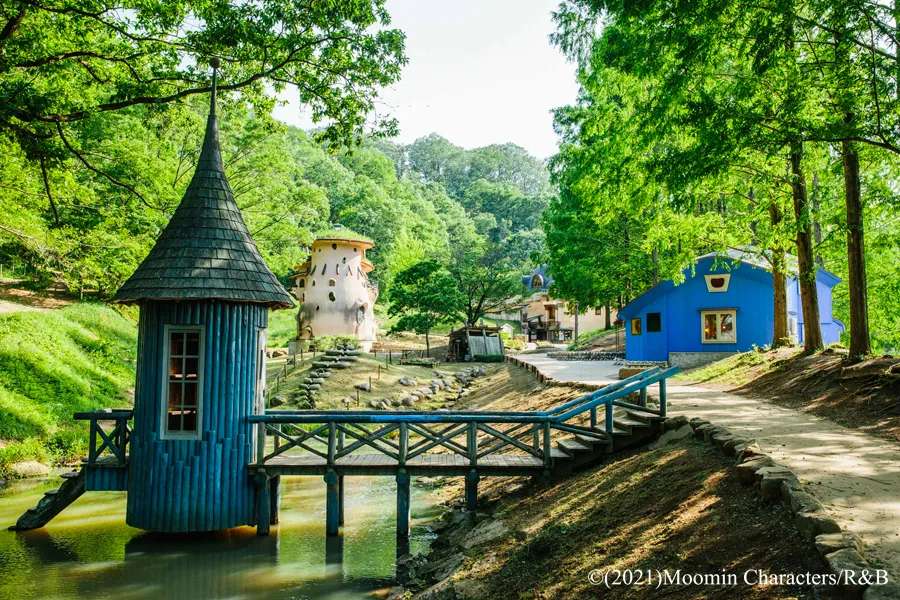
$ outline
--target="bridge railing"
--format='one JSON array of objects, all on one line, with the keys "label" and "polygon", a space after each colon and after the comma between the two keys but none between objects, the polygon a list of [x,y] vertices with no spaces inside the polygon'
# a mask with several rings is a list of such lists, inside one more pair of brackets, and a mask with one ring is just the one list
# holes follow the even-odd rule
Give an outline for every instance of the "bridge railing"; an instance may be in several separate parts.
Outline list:
[{"label": "bridge railing", "polygon": [[[74,413],[74,420],[89,420],[89,452],[86,464],[90,466],[110,466],[110,461],[102,460],[111,457],[115,459],[112,465],[125,466],[127,459],[127,446],[130,440],[131,430],[128,423],[133,418],[133,409],[104,409],[95,411]],[[109,423],[113,423],[112,428],[108,430],[103,427],[103,423]]]},{"label": "bridge railing", "polygon": [[[387,412],[365,411],[276,410],[248,417],[258,426],[256,464],[260,466],[292,450],[300,450],[324,459],[329,467],[339,460],[367,447],[394,459],[401,468],[410,460],[430,453],[453,454],[463,457],[473,468],[489,455],[528,455],[538,458],[549,468],[552,460],[552,437],[555,432],[582,434],[603,441],[609,441],[614,432],[615,408],[619,407],[661,417],[666,417],[666,379],[678,372],[678,367],[663,370],[654,368],[562,404],[547,411],[401,411]],[[647,406],[647,386],[659,383],[659,408]],[[271,451],[266,450],[266,435],[275,439]],[[628,402],[626,398],[635,393],[639,394],[637,403]],[[603,424],[599,423],[600,411],[603,411]]]}]

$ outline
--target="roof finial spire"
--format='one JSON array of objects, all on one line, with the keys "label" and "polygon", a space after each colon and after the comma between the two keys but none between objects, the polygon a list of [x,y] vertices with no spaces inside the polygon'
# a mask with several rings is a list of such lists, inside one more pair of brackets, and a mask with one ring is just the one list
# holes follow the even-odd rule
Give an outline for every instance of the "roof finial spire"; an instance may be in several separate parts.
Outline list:
[{"label": "roof finial spire", "polygon": [[212,87],[211,91],[210,110],[210,115],[215,116],[216,110],[217,72],[221,65],[221,59],[218,57],[212,57],[209,63],[213,70]]}]

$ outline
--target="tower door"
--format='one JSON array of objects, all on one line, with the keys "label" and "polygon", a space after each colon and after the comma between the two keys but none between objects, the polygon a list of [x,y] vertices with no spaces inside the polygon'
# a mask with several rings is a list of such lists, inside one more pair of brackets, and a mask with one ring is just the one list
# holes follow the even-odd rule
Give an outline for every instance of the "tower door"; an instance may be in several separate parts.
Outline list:
[{"label": "tower door", "polygon": [[254,414],[263,414],[265,410],[266,367],[267,331],[265,328],[258,328],[257,339],[256,385],[255,390]]}]

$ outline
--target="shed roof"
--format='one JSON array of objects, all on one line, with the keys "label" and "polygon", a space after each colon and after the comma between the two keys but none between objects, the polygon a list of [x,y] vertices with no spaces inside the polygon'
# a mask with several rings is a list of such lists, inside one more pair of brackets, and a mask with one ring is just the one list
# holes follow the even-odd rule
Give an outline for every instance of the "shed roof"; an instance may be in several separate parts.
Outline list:
[{"label": "shed roof", "polygon": [[138,268],[114,295],[112,302],[130,304],[146,300],[215,299],[263,303],[276,308],[287,308],[295,305],[286,290],[266,265],[243,220],[227,180],[218,142],[214,84],[204,141],[196,169],[182,200],[151,251]]}]

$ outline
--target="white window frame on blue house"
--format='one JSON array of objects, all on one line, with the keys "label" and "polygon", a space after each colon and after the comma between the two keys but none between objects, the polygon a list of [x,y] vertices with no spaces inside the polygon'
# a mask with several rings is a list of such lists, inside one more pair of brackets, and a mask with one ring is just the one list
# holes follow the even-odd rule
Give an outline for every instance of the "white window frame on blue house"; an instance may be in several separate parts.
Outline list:
[{"label": "white window frame on blue house", "polygon": [[[165,342],[164,361],[162,365],[162,396],[159,433],[160,439],[179,440],[197,440],[202,439],[203,430],[202,426],[204,379],[205,345],[205,325],[180,325],[168,324],[164,326],[163,338]],[[169,368],[171,357],[171,337],[172,333],[199,333],[197,380],[196,385],[196,430],[168,430],[168,412],[170,373]],[[186,356],[186,348],[184,348],[180,357]]]},{"label": "white window frame on blue house", "polygon": [[[737,309],[733,308],[725,308],[721,309],[700,309],[700,329],[701,343],[706,344],[737,344],[737,321],[736,317]],[[721,334],[721,315],[728,314],[732,317],[732,335],[730,339],[718,339]],[[715,315],[716,319],[716,331],[717,339],[706,339],[706,315]]]}]

